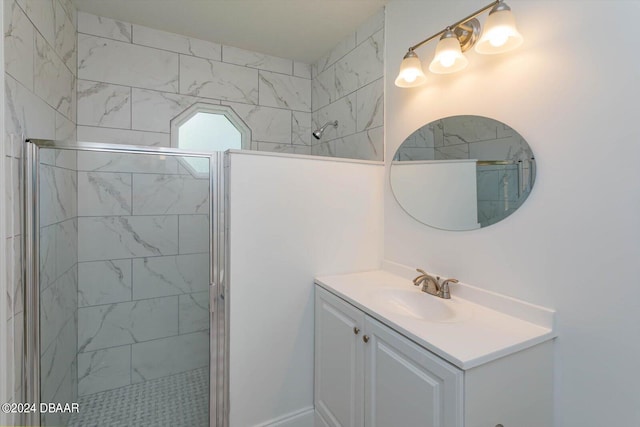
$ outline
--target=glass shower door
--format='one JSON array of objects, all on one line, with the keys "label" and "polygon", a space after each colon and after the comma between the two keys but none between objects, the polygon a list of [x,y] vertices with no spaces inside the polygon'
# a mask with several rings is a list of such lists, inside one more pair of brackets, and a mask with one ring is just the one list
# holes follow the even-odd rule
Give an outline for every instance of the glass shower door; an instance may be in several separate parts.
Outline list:
[{"label": "glass shower door", "polygon": [[210,352],[211,335],[210,284],[212,280],[212,193],[217,185],[211,174],[214,157],[180,156],[175,154],[39,148],[37,157],[38,239],[39,394],[41,403],[62,404],[40,413],[41,425],[99,426],[210,426]]}]

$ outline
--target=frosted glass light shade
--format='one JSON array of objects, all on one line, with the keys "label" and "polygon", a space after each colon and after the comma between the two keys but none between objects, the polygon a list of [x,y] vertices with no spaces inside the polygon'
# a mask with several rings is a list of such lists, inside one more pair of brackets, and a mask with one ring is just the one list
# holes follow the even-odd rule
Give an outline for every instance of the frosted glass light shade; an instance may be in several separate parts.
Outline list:
[{"label": "frosted glass light shade", "polygon": [[512,50],[520,46],[523,41],[523,37],[518,31],[515,24],[515,18],[507,6],[505,9],[491,11],[486,21],[483,33],[475,48],[478,53],[485,54],[498,54]]},{"label": "frosted glass light shade", "polygon": [[468,62],[467,58],[462,53],[460,44],[457,38],[453,32],[449,30],[444,33],[444,34],[436,47],[434,58],[428,67],[430,71],[437,74],[444,74],[457,72],[463,69],[467,66]]},{"label": "frosted glass light shade", "polygon": [[406,88],[415,87],[424,84],[426,81],[426,77],[422,69],[421,62],[418,57],[414,52],[410,51],[405,56],[401,64],[399,74],[395,81],[395,85],[399,87]]}]

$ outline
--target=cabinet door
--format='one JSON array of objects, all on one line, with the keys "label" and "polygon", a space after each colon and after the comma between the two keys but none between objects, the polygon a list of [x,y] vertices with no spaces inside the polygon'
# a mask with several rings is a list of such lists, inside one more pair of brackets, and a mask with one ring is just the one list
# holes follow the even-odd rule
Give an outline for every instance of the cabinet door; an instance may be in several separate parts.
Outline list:
[{"label": "cabinet door", "polygon": [[392,426],[413,427],[463,427],[463,372],[379,322],[367,316],[365,329],[369,339],[365,351],[365,426],[370,427],[388,427]]},{"label": "cabinet door", "polygon": [[339,298],[316,286],[315,319],[315,375],[314,396],[316,413],[327,427],[363,427],[364,409],[363,353],[364,313]]}]

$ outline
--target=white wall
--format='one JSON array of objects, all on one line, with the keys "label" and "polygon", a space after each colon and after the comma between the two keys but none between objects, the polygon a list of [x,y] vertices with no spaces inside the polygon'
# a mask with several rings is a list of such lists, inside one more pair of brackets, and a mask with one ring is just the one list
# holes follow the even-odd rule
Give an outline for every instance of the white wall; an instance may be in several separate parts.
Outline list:
[{"label": "white wall", "polygon": [[422,223],[448,230],[467,230],[479,228],[477,208],[478,204],[478,198],[475,160],[465,160],[433,161],[429,160],[404,162],[398,161],[393,163],[393,169],[390,173],[390,181],[393,186],[394,195],[408,213]]},{"label": "white wall", "polygon": [[[640,257],[640,189],[639,185],[640,130],[637,126],[640,86],[637,80],[640,67],[634,30],[640,16],[640,1],[522,1],[509,2],[526,42],[517,52],[493,57],[469,53],[470,66],[463,72],[445,77],[429,74],[426,86],[406,91],[392,85],[406,48],[478,8],[477,1],[390,2],[387,8],[385,84],[387,164],[401,141],[419,127],[435,119],[460,114],[482,115],[508,123],[528,141],[536,156],[538,175],[531,196],[517,212],[495,225],[471,232],[448,232],[429,228],[414,221],[398,206],[385,182],[385,258],[418,267],[558,310],[558,338],[556,344],[556,427],[588,427],[640,425],[640,399],[637,363],[640,358],[640,323],[638,316]],[[436,43],[417,51],[423,60],[429,60]]]},{"label": "white wall", "polygon": [[318,275],[365,270],[379,268],[382,255],[382,165],[333,161],[309,158],[277,157],[244,152],[231,154],[230,191],[230,317],[230,426],[235,427],[266,425],[295,413],[304,414],[291,424],[299,427],[312,425],[313,389],[313,278]]}]

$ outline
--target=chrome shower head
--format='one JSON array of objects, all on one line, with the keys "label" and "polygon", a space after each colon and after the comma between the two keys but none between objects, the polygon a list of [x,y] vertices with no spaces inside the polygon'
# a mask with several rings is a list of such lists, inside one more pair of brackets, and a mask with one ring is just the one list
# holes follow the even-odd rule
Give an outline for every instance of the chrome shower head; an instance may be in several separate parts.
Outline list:
[{"label": "chrome shower head", "polygon": [[316,130],[312,133],[313,137],[319,140],[320,140],[321,137],[326,128],[330,125],[337,129],[338,123],[337,119],[336,121],[328,122],[318,129]]}]

